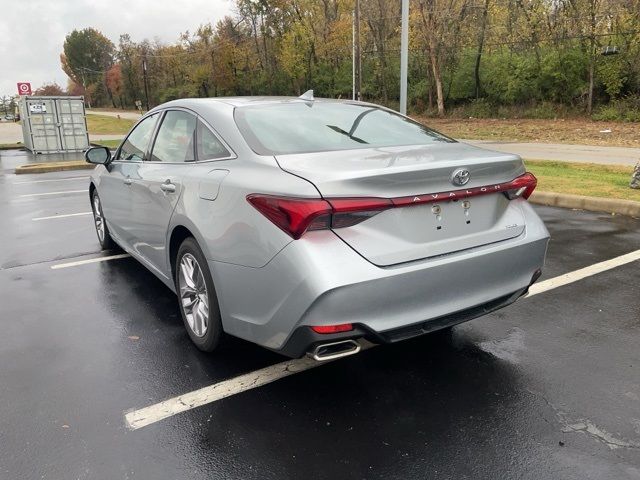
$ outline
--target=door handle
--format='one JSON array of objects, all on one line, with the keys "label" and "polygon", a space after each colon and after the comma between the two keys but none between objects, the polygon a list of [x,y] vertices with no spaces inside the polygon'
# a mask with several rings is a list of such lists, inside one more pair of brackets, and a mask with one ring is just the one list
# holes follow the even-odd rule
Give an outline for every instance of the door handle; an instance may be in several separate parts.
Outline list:
[{"label": "door handle", "polygon": [[134,182],[130,179],[132,178],[126,177],[123,181],[124,184],[128,186],[129,186]]},{"label": "door handle", "polygon": [[170,180],[168,180],[160,186],[161,190],[167,193],[175,193],[176,189],[176,185],[170,182]]}]

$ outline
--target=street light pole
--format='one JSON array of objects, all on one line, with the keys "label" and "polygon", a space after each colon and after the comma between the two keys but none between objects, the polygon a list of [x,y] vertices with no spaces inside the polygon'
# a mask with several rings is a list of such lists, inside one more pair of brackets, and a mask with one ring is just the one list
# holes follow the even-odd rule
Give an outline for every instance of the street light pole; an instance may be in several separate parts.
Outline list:
[{"label": "street light pole", "polygon": [[402,0],[401,40],[401,50],[400,83],[400,113],[406,116],[407,110],[407,82],[408,60],[408,34],[409,0]]},{"label": "street light pole", "polygon": [[356,100],[356,65],[355,42],[355,12],[352,18],[352,100]]},{"label": "street light pole", "polygon": [[147,57],[143,58],[143,79],[144,83],[145,99],[146,111],[149,111],[149,100],[148,93],[147,72],[147,67],[146,58]]},{"label": "street light pole", "polygon": [[355,0],[354,24],[354,42],[355,60],[354,58],[355,66],[355,99],[359,101],[361,100],[361,59],[360,36],[360,0]]}]

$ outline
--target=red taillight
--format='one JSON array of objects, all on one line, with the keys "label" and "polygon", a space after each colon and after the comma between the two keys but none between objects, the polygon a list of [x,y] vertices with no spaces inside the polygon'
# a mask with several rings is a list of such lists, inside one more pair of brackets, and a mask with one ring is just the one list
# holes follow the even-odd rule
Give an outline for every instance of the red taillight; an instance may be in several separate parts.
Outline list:
[{"label": "red taillight", "polygon": [[259,211],[276,225],[295,239],[299,239],[306,231],[349,227],[365,220],[385,209],[393,206],[390,200],[378,198],[343,198],[326,200],[318,199],[308,199],[281,197],[257,194],[247,195],[247,200]]},{"label": "red taillight", "polygon": [[339,198],[313,199],[282,197],[258,194],[247,195],[247,200],[267,218],[293,238],[298,239],[307,231],[351,227],[387,209],[466,198],[502,192],[510,199],[522,197],[528,199],[536,187],[538,179],[532,174],[527,172],[511,181],[503,183],[443,192],[424,194],[390,199],[370,197],[360,198]]},{"label": "red taillight", "polygon": [[351,331],[353,330],[353,326],[350,322],[345,324],[332,325],[320,326],[311,326],[311,329],[315,332],[321,334],[327,334]]},{"label": "red taillight", "polygon": [[505,184],[504,189],[506,194],[509,199],[513,199],[521,197],[528,199],[535,189],[537,185],[537,178],[531,173],[528,172]]},{"label": "red taillight", "polygon": [[247,200],[259,211],[276,225],[295,239],[299,239],[307,230],[317,230],[330,228],[330,215],[332,211],[330,204],[324,200],[320,199],[303,199],[271,196],[267,195],[252,194],[247,196]]}]

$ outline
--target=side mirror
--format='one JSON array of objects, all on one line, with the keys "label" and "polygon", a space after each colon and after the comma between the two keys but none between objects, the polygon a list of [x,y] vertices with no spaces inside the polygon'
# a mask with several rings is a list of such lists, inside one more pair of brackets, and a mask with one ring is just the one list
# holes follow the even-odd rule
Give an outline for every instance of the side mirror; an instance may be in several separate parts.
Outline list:
[{"label": "side mirror", "polygon": [[97,164],[106,164],[110,161],[111,157],[111,153],[109,148],[104,146],[90,147],[85,153],[85,159],[88,163]]}]

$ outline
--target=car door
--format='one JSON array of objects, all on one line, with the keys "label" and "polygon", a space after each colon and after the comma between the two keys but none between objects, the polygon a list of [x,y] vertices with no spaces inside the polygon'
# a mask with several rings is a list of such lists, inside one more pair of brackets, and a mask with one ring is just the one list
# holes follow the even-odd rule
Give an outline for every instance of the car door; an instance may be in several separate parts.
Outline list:
[{"label": "car door", "polygon": [[156,124],[160,113],[155,113],[141,120],[129,134],[121,146],[115,158],[108,165],[108,174],[101,177],[99,191],[104,214],[110,231],[119,243],[125,247],[132,245],[134,241],[132,225],[133,203],[132,185],[139,177],[139,168],[147,154]]},{"label": "car door", "polygon": [[189,111],[173,109],[165,112],[157,131],[149,158],[140,165],[134,188],[136,235],[135,251],[154,269],[166,277],[170,277],[166,251],[167,231],[171,217],[182,192],[185,169],[192,167],[195,160],[195,133],[197,117]]}]

